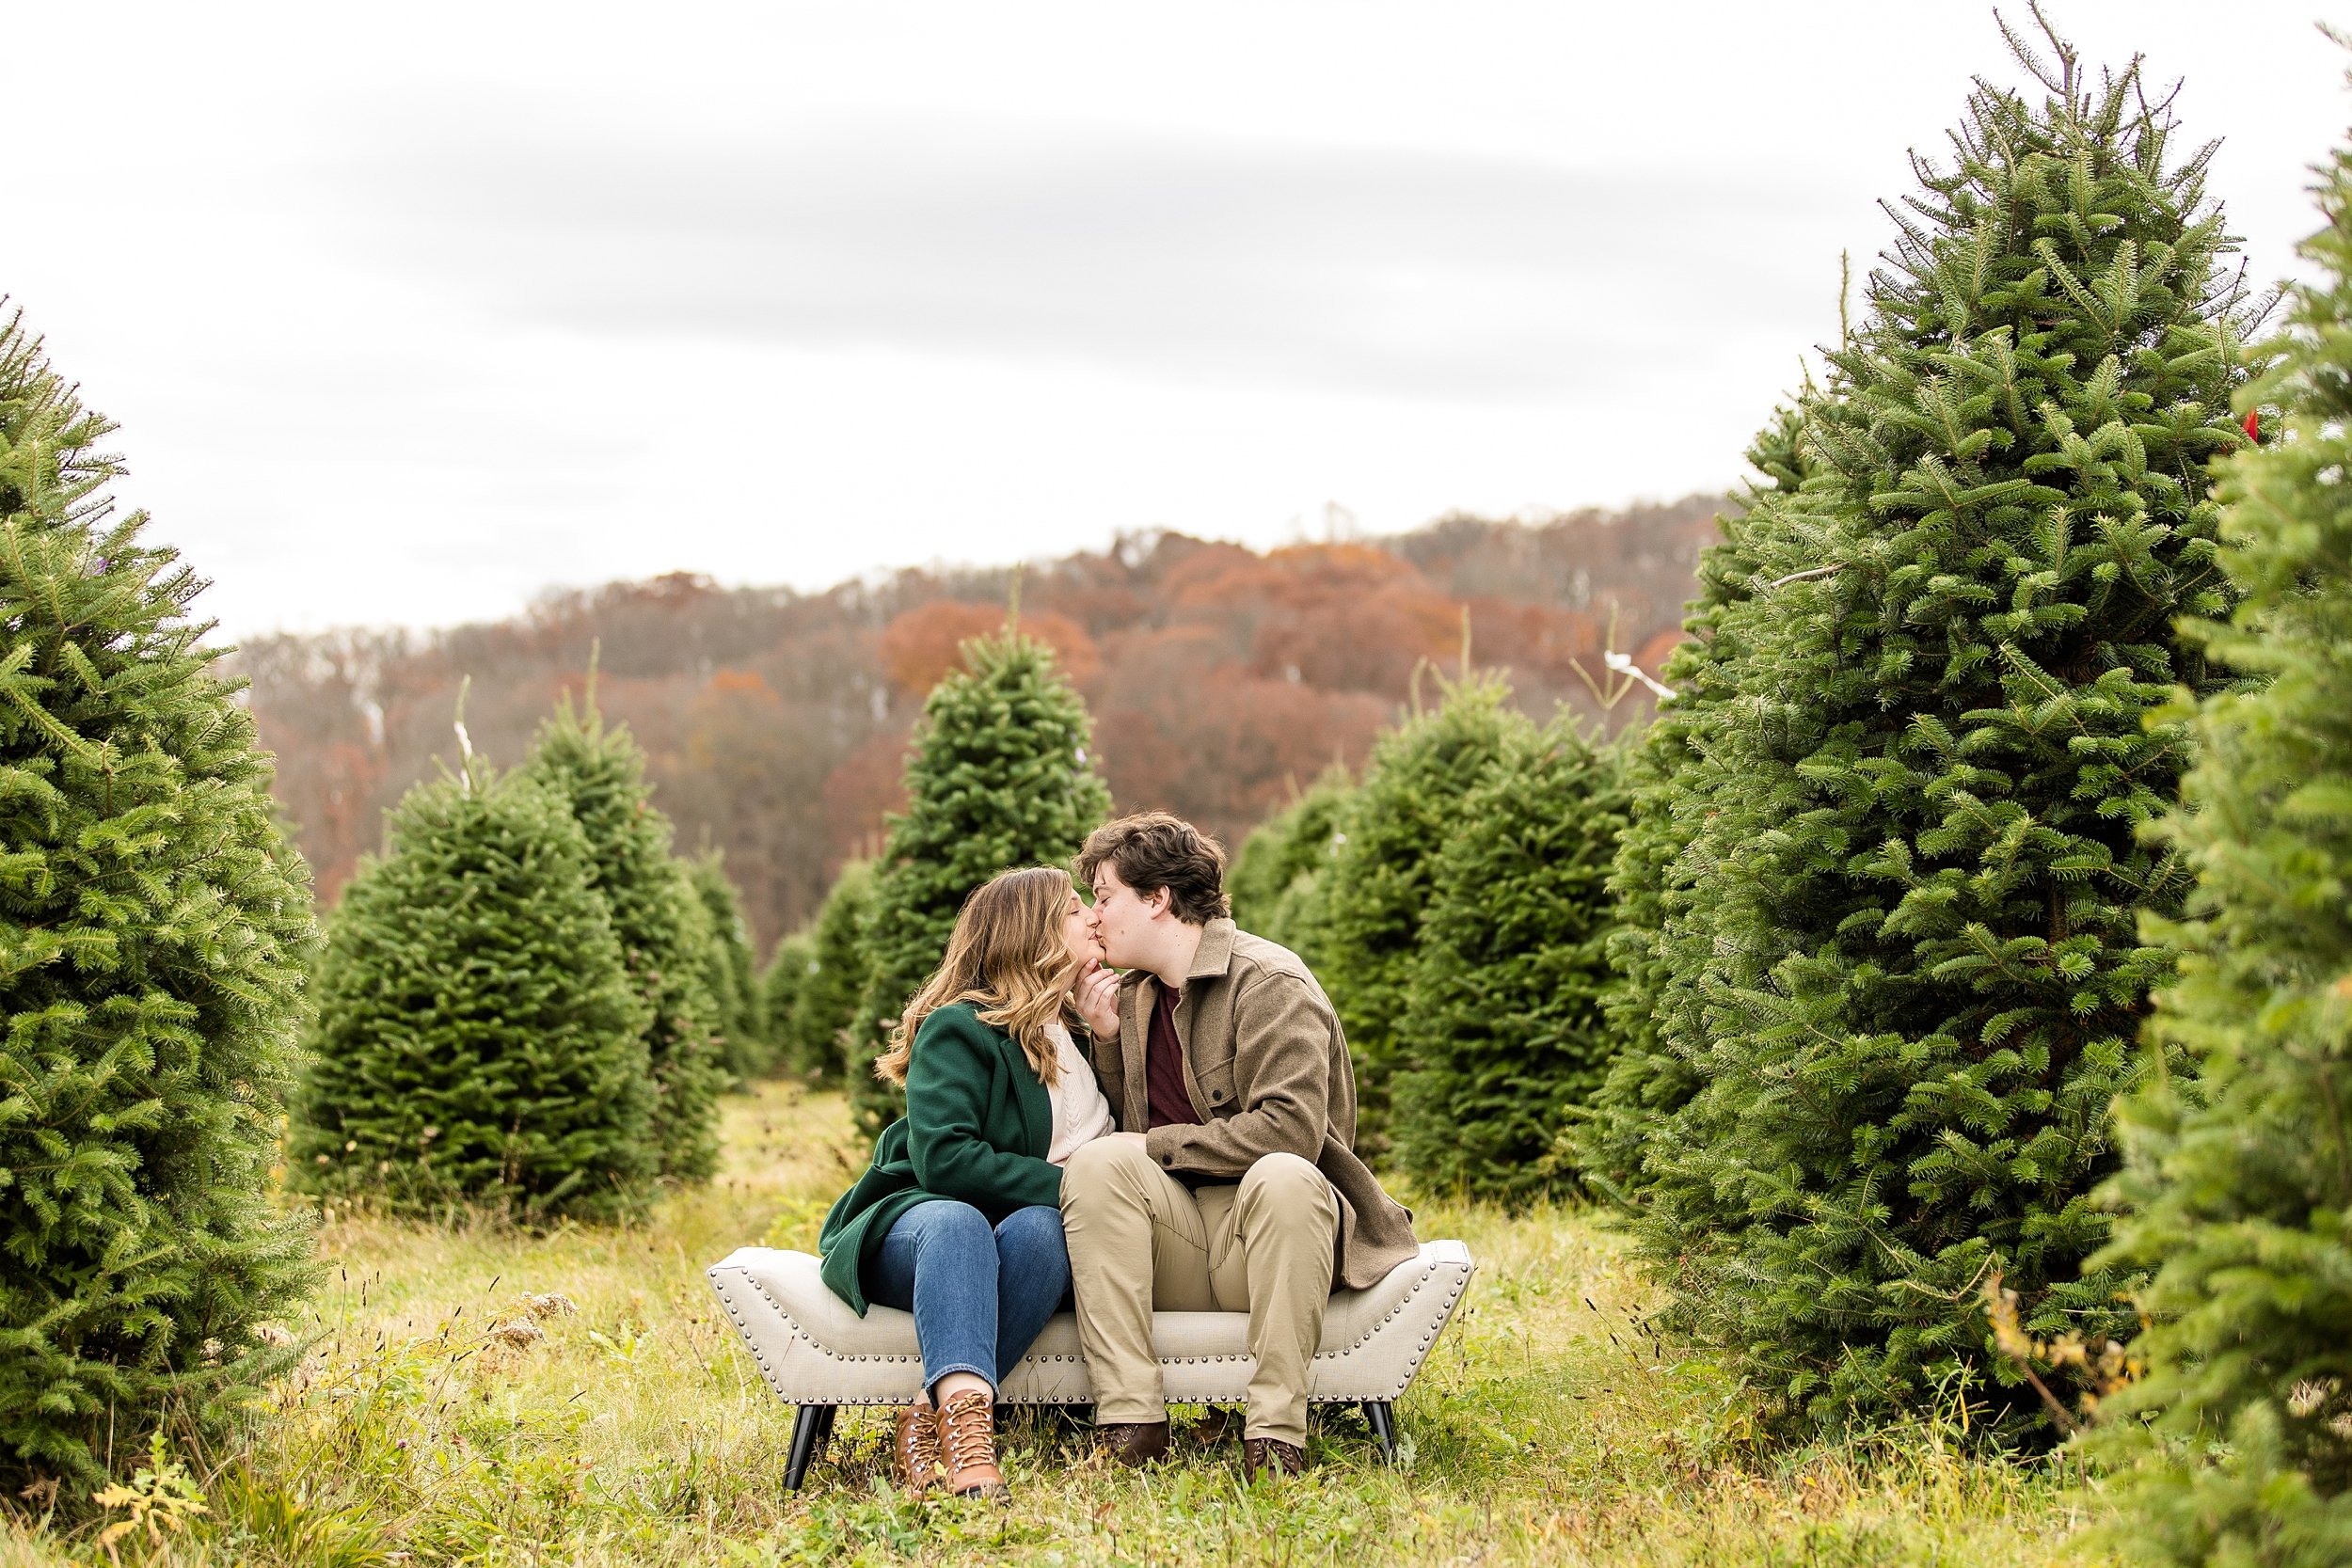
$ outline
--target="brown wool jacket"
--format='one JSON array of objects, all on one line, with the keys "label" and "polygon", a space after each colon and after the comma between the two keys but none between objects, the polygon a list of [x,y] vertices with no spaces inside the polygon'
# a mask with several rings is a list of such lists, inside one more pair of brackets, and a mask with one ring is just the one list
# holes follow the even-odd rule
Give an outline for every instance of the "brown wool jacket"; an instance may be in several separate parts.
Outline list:
[{"label": "brown wool jacket", "polygon": [[[1353,1148],[1357,1107],[1352,1064],[1338,1016],[1302,959],[1282,946],[1239,930],[1229,917],[1208,921],[1174,1014],[1191,1102],[1203,1124],[1150,1129],[1146,1148],[1162,1168],[1218,1181],[1237,1181],[1259,1158],[1281,1151],[1311,1160],[1338,1193],[1342,1212],[1336,1284],[1365,1289],[1417,1252],[1410,1212],[1389,1196]],[[1159,983],[1148,974],[1132,972],[1120,986],[1119,1039],[1092,1041],[1090,1054],[1100,1084],[1124,1132],[1148,1128],[1145,1051]]]}]

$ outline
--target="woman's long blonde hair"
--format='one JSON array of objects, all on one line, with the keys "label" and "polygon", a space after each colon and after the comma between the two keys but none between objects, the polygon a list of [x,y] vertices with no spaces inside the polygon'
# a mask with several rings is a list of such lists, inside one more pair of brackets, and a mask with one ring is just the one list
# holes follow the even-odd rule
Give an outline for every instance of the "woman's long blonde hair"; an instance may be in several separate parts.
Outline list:
[{"label": "woman's long blonde hair", "polygon": [[980,1021],[1012,1034],[1041,1081],[1050,1087],[1059,1080],[1058,1054],[1045,1029],[1064,1011],[1077,962],[1064,939],[1063,925],[1073,885],[1068,872],[1050,866],[1002,872],[969,895],[958,916],[942,964],[910,1002],[874,1069],[880,1079],[903,1085],[914,1041],[924,1019],[940,1007],[960,1003],[975,1003]]}]

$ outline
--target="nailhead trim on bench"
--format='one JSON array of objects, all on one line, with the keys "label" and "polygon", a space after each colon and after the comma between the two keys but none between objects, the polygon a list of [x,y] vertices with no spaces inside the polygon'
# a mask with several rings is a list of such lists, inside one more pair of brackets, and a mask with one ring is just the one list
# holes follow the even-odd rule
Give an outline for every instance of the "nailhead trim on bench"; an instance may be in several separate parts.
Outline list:
[{"label": "nailhead trim on bench", "polygon": [[[1390,1311],[1345,1347],[1315,1352],[1316,1362],[1340,1362],[1360,1350],[1406,1312],[1434,1277],[1442,1273],[1452,1276],[1444,1307],[1421,1338],[1419,1346],[1387,1397],[1399,1397],[1417,1376],[1436,1338],[1458,1304],[1472,1269],[1449,1262],[1435,1262],[1422,1270]],[[819,1341],[789,1313],[762,1282],[741,1268],[724,1271],[735,1279],[723,1278],[720,1266],[706,1271],[739,1331],[749,1327],[728,1287],[739,1280],[749,1283],[797,1338],[824,1359],[837,1363],[880,1363],[895,1367],[920,1366],[919,1354],[852,1354],[836,1352]],[[810,1400],[777,1387],[777,1371],[746,1333],[739,1333],[774,1392],[796,1403],[828,1403],[864,1406],[898,1402],[892,1396]],[[1248,1355],[1217,1355],[1161,1357],[1163,1367],[1217,1365],[1251,1360]],[[1084,1362],[1084,1356],[1057,1354],[1042,1357],[1025,1357],[1025,1361],[1057,1364]],[[1310,1396],[1311,1402],[1353,1402],[1377,1394]]]}]

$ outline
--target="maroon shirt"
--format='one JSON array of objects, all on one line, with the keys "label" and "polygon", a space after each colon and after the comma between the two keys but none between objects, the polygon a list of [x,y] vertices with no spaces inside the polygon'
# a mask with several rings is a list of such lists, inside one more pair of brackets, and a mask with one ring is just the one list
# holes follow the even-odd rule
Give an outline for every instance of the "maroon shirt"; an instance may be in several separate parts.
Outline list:
[{"label": "maroon shirt", "polygon": [[1201,1118],[1195,1110],[1186,1086],[1182,1045],[1173,1020],[1180,994],[1160,983],[1148,1028],[1146,1071],[1148,1129],[1169,1125],[1200,1125]]}]

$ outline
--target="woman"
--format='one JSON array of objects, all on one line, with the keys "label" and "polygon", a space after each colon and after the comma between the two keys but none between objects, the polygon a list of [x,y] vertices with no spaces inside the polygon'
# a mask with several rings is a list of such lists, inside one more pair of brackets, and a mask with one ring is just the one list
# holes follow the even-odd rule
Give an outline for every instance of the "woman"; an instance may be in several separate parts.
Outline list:
[{"label": "woman", "polygon": [[924,1366],[925,1395],[895,1419],[891,1461],[899,1484],[920,1493],[944,1480],[958,1496],[1008,1497],[994,1449],[993,1409],[1000,1376],[1017,1363],[1069,1291],[1070,1273],[1058,1206],[1062,1165],[1081,1144],[1113,1131],[1114,1118],[1064,1021],[1073,987],[1101,964],[1093,919],[1063,870],[1037,868],[1003,873],[974,892],[960,913],[940,969],[912,1000],[875,1071],[906,1088],[908,1114],[881,1133],[869,1168],[830,1211],[819,1238],[823,1279],[862,1316],[869,1301],[913,1310]]}]

